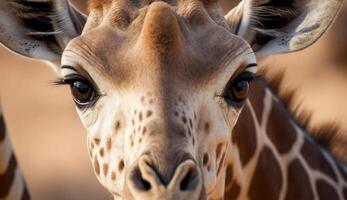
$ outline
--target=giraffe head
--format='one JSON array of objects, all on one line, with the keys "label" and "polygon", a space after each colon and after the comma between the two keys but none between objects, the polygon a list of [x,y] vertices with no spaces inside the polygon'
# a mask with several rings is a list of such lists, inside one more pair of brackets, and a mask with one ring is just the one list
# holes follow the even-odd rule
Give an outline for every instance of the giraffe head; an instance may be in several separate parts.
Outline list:
[{"label": "giraffe head", "polygon": [[[249,85],[256,72],[256,57],[299,50],[309,46],[321,36],[332,22],[340,6],[341,1],[311,0],[303,1],[245,0],[225,16],[216,0],[145,1],[109,0],[95,0],[90,2],[90,14],[87,18],[63,1],[1,1],[0,6],[0,41],[12,50],[24,55],[47,60],[54,64],[63,84],[69,84],[81,121],[87,129],[88,146],[92,162],[98,179],[116,198],[133,199],[205,199],[207,195],[213,193],[216,198],[223,197],[224,191],[225,167],[224,163],[232,132],[249,91]],[[14,11],[15,9],[26,11],[26,14]]]}]

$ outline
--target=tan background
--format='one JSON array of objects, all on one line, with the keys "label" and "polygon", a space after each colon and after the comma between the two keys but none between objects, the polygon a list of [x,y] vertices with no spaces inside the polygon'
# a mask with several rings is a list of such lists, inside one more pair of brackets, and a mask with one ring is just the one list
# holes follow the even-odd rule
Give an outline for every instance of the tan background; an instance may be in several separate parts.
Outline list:
[{"label": "tan background", "polygon": [[[0,47],[0,94],[12,140],[20,163],[28,183],[33,199],[43,199],[70,200],[74,199],[95,200],[111,199],[109,194],[101,187],[94,176],[87,152],[85,132],[78,119],[72,103],[68,88],[54,86],[49,82],[55,79],[53,71],[43,63],[15,55]],[[313,111],[314,124],[318,124],[324,121],[335,121],[347,130],[347,59],[346,19],[347,15],[343,13],[331,31],[312,47],[299,53],[273,57],[267,63],[274,70],[287,69],[286,83],[297,88],[302,98],[301,103],[302,107]]]}]

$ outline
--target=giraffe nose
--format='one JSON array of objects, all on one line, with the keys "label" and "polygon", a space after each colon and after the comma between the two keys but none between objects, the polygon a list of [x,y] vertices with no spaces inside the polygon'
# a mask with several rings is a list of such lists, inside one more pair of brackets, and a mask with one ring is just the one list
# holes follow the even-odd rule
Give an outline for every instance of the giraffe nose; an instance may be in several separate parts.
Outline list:
[{"label": "giraffe nose", "polygon": [[182,199],[197,200],[200,196],[202,185],[201,176],[200,171],[197,166],[193,160],[186,160],[179,164],[176,169],[170,181],[166,184],[163,182],[161,173],[160,175],[155,167],[150,164],[150,160],[148,156],[144,156],[139,159],[138,165],[133,168],[129,174],[128,179],[127,185],[131,194],[134,199],[149,199],[153,200],[158,199],[169,199],[167,200]]}]

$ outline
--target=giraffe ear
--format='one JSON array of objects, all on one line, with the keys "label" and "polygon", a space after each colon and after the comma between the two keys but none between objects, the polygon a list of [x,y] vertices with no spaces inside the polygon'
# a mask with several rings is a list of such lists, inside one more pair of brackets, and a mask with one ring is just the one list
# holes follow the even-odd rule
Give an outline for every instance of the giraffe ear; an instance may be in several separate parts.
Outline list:
[{"label": "giraffe ear", "polygon": [[292,52],[301,50],[309,46],[318,40],[326,30],[330,27],[342,5],[343,0],[243,0],[238,6],[233,9],[226,15],[226,19],[231,31],[247,40],[258,56],[264,56],[272,54]]},{"label": "giraffe ear", "polygon": [[67,0],[0,0],[0,43],[15,52],[24,56],[46,60],[56,65],[60,65],[60,58],[64,48],[71,39],[77,36],[81,33],[86,21],[86,17],[69,4]]}]

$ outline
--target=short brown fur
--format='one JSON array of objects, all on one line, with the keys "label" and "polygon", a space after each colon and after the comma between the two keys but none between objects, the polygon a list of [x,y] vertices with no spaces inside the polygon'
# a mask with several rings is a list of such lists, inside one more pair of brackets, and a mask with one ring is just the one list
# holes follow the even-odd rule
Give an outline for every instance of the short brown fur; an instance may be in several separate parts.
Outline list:
[{"label": "short brown fur", "polygon": [[107,4],[111,3],[112,0],[89,0],[88,5],[89,9],[97,9],[101,8]]}]

